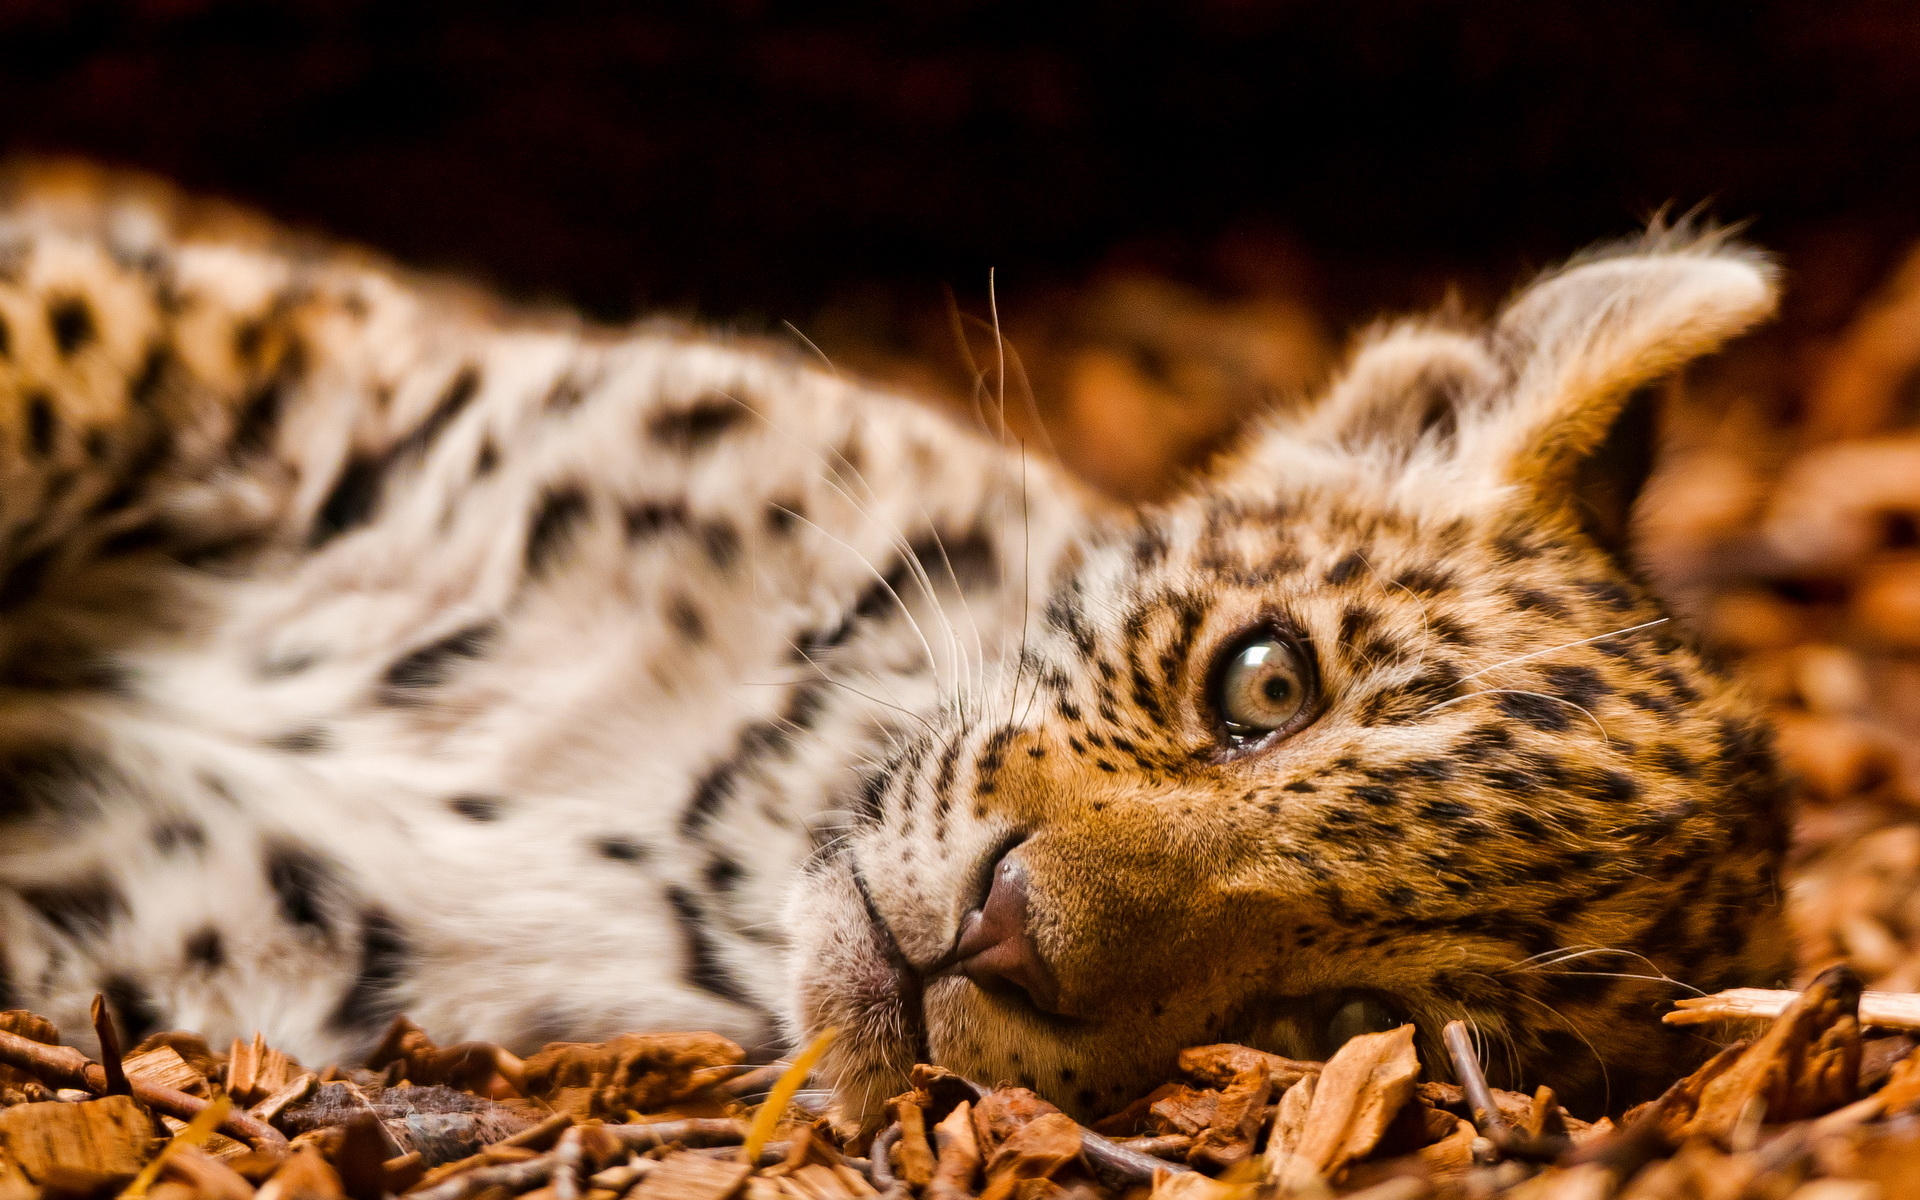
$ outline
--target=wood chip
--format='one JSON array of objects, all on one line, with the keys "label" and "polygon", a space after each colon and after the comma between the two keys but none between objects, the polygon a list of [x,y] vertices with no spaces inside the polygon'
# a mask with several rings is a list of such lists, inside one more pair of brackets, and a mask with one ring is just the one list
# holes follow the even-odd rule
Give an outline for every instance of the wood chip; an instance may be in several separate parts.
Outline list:
[{"label": "wood chip", "polygon": [[1323,1063],[1297,1060],[1235,1044],[1228,1043],[1189,1048],[1180,1052],[1177,1063],[1180,1072],[1196,1083],[1215,1088],[1225,1088],[1246,1071],[1263,1068],[1268,1076],[1273,1094],[1277,1096],[1307,1074],[1317,1073],[1323,1069]]},{"label": "wood chip", "polygon": [[256,1200],[344,1200],[344,1192],[338,1175],[317,1148],[311,1145],[296,1146],[283,1164],[256,1194]]},{"label": "wood chip", "polygon": [[250,1043],[235,1038],[230,1049],[227,1069],[226,1088],[238,1105],[250,1106],[283,1089],[304,1073],[298,1064],[284,1054],[268,1046],[261,1033],[256,1032]]},{"label": "wood chip", "polygon": [[635,1200],[727,1200],[741,1189],[752,1169],[749,1164],[700,1156],[691,1152],[678,1152],[661,1159],[657,1167],[645,1175],[629,1195]]},{"label": "wood chip", "polygon": [[1255,1190],[1243,1184],[1224,1183],[1195,1172],[1174,1173],[1163,1172],[1155,1176],[1149,1200],[1246,1200]]},{"label": "wood chip", "polygon": [[129,1096],[113,1096],[79,1103],[54,1102],[19,1105],[0,1111],[0,1144],[33,1181],[44,1183],[57,1168],[63,1173],[63,1181],[90,1177],[97,1186],[131,1181],[156,1150],[153,1123]]},{"label": "wood chip", "polygon": [[255,1187],[222,1160],[198,1146],[180,1145],[170,1151],[161,1172],[161,1180],[174,1179],[187,1184],[204,1200],[253,1200]]},{"label": "wood chip", "polygon": [[210,1093],[207,1077],[190,1064],[172,1047],[162,1045],[130,1055],[123,1060],[122,1067],[129,1078],[172,1088],[194,1096],[207,1097]]},{"label": "wood chip", "polygon": [[[1729,990],[1707,996],[1677,1000],[1675,1010],[1662,1017],[1666,1023],[1678,1025],[1698,1024],[1721,1020],[1776,1019],[1802,997],[1800,991],[1743,988]],[[1860,995],[1858,1019],[1862,1025],[1878,1028],[1920,1031],[1920,994],[1865,991]]]},{"label": "wood chip", "polygon": [[973,1179],[981,1161],[981,1152],[974,1129],[970,1102],[963,1101],[935,1127],[936,1166],[934,1175],[924,1191],[924,1200],[969,1200],[973,1192]]},{"label": "wood chip", "polygon": [[992,1157],[1001,1145],[1029,1123],[1043,1116],[1057,1114],[1060,1110],[1027,1088],[1007,1087],[994,1089],[972,1106],[972,1122],[979,1151],[983,1157]]},{"label": "wood chip", "polygon": [[602,1043],[551,1043],[526,1060],[522,1068],[525,1095],[546,1100],[554,1109],[582,1118],[623,1119],[629,1111],[660,1112],[694,1095],[696,1073],[708,1067],[737,1064],[744,1059],[744,1051],[728,1039],[709,1033],[627,1034]]},{"label": "wood chip", "polygon": [[1220,1092],[1213,1121],[1195,1140],[1188,1161],[1194,1165],[1221,1171],[1234,1167],[1251,1157],[1255,1137],[1262,1122],[1272,1086],[1273,1073],[1265,1063],[1252,1063]]},{"label": "wood chip", "polygon": [[899,1178],[917,1190],[924,1187],[934,1176],[935,1158],[927,1137],[923,1110],[916,1102],[903,1098],[894,1104],[895,1116],[900,1125],[901,1131],[895,1150]]},{"label": "wood chip", "polygon": [[[1311,1104],[1296,1137],[1286,1137],[1277,1174],[1270,1176],[1286,1191],[1312,1188],[1317,1180],[1334,1180],[1348,1163],[1369,1154],[1413,1092],[1420,1068],[1413,1044],[1414,1026],[1406,1025],[1395,1030],[1355,1037],[1331,1058],[1312,1089]],[[1284,1096],[1275,1126],[1287,1117],[1287,1100]],[[1288,1091],[1288,1098],[1308,1081],[1303,1080]]]},{"label": "wood chip", "polygon": [[1009,1136],[993,1151],[986,1164],[987,1183],[980,1200],[1009,1200],[1022,1180],[1049,1179],[1062,1168],[1081,1157],[1082,1133],[1079,1124],[1058,1111],[1039,1115],[1026,1123]]},{"label": "wood chip", "polygon": [[1263,1157],[1263,1174],[1269,1181],[1298,1180],[1310,1176],[1318,1178],[1318,1168],[1309,1162],[1295,1167],[1294,1162],[1320,1076],[1316,1074],[1303,1077],[1284,1093],[1278,1105]]},{"label": "wood chip", "polygon": [[1702,1087],[1698,1107],[1685,1132],[1710,1136],[1725,1142],[1740,1123],[1776,1122],[1816,1117],[1856,1100],[1861,1056],[1860,1029],[1856,1016],[1860,994],[1859,980],[1843,967],[1824,972],[1744,1053]]}]

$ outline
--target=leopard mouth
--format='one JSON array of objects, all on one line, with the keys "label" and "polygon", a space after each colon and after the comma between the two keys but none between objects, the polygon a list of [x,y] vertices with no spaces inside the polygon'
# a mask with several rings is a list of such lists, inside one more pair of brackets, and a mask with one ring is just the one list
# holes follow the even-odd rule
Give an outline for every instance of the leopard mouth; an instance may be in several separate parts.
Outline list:
[{"label": "leopard mouth", "polygon": [[[1324,1060],[1355,1036],[1391,1029],[1408,1022],[1407,1008],[1397,997],[1371,989],[1331,988],[1266,1004],[1259,1016],[1230,1023],[1235,1040],[1307,1060]],[[873,898],[871,888],[856,864],[850,864],[850,877],[862,905],[875,947],[893,975],[901,1023],[906,1026],[917,1062],[933,1062],[924,995],[929,982],[951,976],[969,976],[963,968],[965,953],[957,950],[924,968],[918,967],[906,955]],[[1043,1025],[1083,1023],[1050,1010],[1025,989],[996,987],[974,978],[974,986]]]},{"label": "leopard mouth", "polygon": [[917,1062],[930,1062],[931,1056],[924,1002],[924,977],[906,956],[892,930],[879,911],[867,881],[856,863],[849,862],[849,874],[865,913],[876,946],[895,978],[900,1020],[912,1044]]}]

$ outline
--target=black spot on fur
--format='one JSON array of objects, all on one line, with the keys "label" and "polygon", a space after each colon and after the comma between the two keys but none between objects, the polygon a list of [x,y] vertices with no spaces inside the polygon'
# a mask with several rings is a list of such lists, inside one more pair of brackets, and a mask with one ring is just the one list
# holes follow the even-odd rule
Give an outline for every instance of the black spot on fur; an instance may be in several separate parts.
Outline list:
[{"label": "black spot on fur", "polygon": [[97,938],[130,910],[124,893],[103,874],[91,874],[62,884],[22,888],[19,896],[50,925],[73,938]]},{"label": "black spot on fur", "polygon": [[580,381],[570,375],[563,375],[553,383],[543,402],[543,407],[547,412],[557,414],[569,412],[578,407],[585,397],[586,393],[585,388]]},{"label": "black spot on fur", "polygon": [[312,753],[330,748],[332,741],[327,731],[319,725],[306,725],[264,739],[263,744],[269,748],[292,753]]},{"label": "black spot on fur", "polygon": [[501,797],[489,795],[467,794],[451,798],[448,802],[450,808],[458,815],[477,822],[493,822],[501,817],[505,802]]},{"label": "black spot on fur", "polygon": [[537,579],[544,575],[567,549],[574,533],[591,515],[590,501],[585,491],[576,485],[563,485],[545,491],[529,525],[524,554],[525,566],[528,576]]},{"label": "black spot on fur", "polygon": [[1637,782],[1624,772],[1613,769],[1598,769],[1586,773],[1580,781],[1583,791],[1598,801],[1617,804],[1633,801],[1641,792]]},{"label": "black spot on fur", "polygon": [[489,475],[497,468],[499,461],[499,450],[492,438],[488,436],[482,443],[475,460],[474,473],[477,478],[483,478]]},{"label": "black spot on fur", "polygon": [[312,849],[289,842],[280,842],[267,847],[264,868],[268,885],[276,897],[283,919],[296,927],[310,930],[329,938],[333,931],[333,920],[330,914],[331,900],[341,892],[337,867]]},{"label": "black spot on fur", "polygon": [[704,914],[696,901],[685,889],[675,886],[667,889],[667,898],[674,909],[681,929],[685,960],[684,973],[686,980],[694,986],[710,993],[738,1003],[749,1003],[748,997],[724,966],[715,945],[705,927]]},{"label": "black spot on fur", "polygon": [[63,357],[72,355],[93,340],[97,334],[96,320],[91,308],[82,297],[63,297],[48,302],[48,318],[55,345]]},{"label": "black spot on fur", "polygon": [[700,611],[688,597],[677,594],[668,604],[667,615],[669,622],[687,642],[696,644],[705,641],[707,634],[706,622]]},{"label": "black spot on fur", "polygon": [[1548,665],[1541,668],[1553,692],[1566,700],[1584,707],[1592,707],[1596,701],[1611,693],[1613,689],[1594,668],[1582,665]]},{"label": "black spot on fur", "polygon": [[83,436],[82,443],[83,450],[89,459],[96,464],[105,463],[111,455],[112,449],[111,438],[104,429],[88,429]]},{"label": "black spot on fur", "polygon": [[27,450],[36,457],[45,458],[54,451],[58,422],[52,399],[45,392],[35,392],[27,398],[25,408]]},{"label": "black spot on fur", "polygon": [[388,1025],[404,1009],[404,998],[397,987],[403,981],[413,960],[412,948],[401,925],[383,910],[369,909],[361,916],[359,965],[353,983],[330,1018],[329,1024],[336,1029],[377,1030]]},{"label": "black spot on fur", "polygon": [[1503,692],[1496,698],[1496,705],[1503,714],[1533,728],[1549,732],[1564,731],[1571,723],[1570,710],[1562,703],[1549,697],[1519,692]]},{"label": "black spot on fur", "polygon": [[648,430],[653,439],[660,444],[683,453],[693,453],[710,447],[722,436],[749,416],[749,409],[729,397],[714,395],[704,397],[685,407],[661,412],[653,416],[648,424]]},{"label": "black spot on fur", "polygon": [[892,776],[889,771],[882,769],[868,772],[864,777],[858,790],[855,811],[866,823],[877,823],[882,815],[885,795],[892,782]]},{"label": "black spot on fur", "polygon": [[0,612],[20,607],[38,596],[55,562],[56,547],[48,547],[27,555],[15,562],[0,583]]},{"label": "black spot on fur", "polygon": [[627,540],[631,543],[637,543],[657,536],[671,530],[684,529],[689,523],[689,514],[684,504],[677,503],[643,503],[630,506],[624,510],[624,527]]},{"label": "black spot on fur", "polygon": [[150,832],[150,838],[157,851],[163,855],[171,855],[184,850],[198,851],[206,847],[206,830],[196,821],[182,815],[155,823]]},{"label": "black spot on fur", "polygon": [[384,675],[381,699],[386,704],[411,704],[421,700],[419,693],[446,683],[460,662],[484,656],[500,630],[496,622],[486,621],[467,626],[408,653],[390,665]]},{"label": "black spot on fur", "polygon": [[1093,656],[1096,646],[1095,638],[1080,608],[1077,588],[1063,588],[1050,599],[1044,611],[1044,618],[1049,625],[1069,637],[1082,658]]},{"label": "black spot on fur", "polygon": [[1420,805],[1419,814],[1421,818],[1448,824],[1455,824],[1475,815],[1471,806],[1458,801],[1448,800],[1430,800]]},{"label": "black spot on fur", "polygon": [[621,836],[608,836],[596,840],[593,845],[596,852],[609,860],[625,863],[642,863],[650,860],[652,856],[651,849],[645,844],[633,839]]},{"label": "black spot on fur", "polygon": [[1456,583],[1451,575],[1438,567],[1420,566],[1403,571],[1391,580],[1394,584],[1417,594],[1430,596],[1442,593],[1455,587]]},{"label": "black spot on fur", "polygon": [[709,561],[718,570],[725,570],[734,565],[740,555],[742,542],[739,531],[732,523],[723,519],[717,519],[703,524],[701,532],[701,543]]},{"label": "black spot on fur", "polygon": [[424,457],[440,434],[469,404],[481,384],[478,370],[470,365],[460,370],[419,425],[382,455],[357,454],[350,458],[322,505],[308,540],[315,549],[337,536],[371,522],[377,510],[385,478],[392,467]]},{"label": "black spot on fur", "polygon": [[481,378],[478,368],[468,363],[456,373],[422,422],[393,449],[392,456],[395,460],[423,455],[445,429],[465,410],[479,390]]},{"label": "black spot on fur", "polygon": [[1001,566],[994,542],[982,529],[960,534],[943,534],[936,530],[913,539],[909,544],[908,551],[917,562],[924,577],[936,585],[949,583],[963,590],[972,590],[994,586],[1001,580]]},{"label": "black spot on fur", "polygon": [[[285,408],[286,393],[291,384],[289,380],[277,377],[266,382],[250,394],[242,405],[233,436],[234,449],[241,455],[262,453],[271,447]],[[332,503],[339,494],[337,482],[335,493],[328,497]],[[312,537],[319,538],[320,532],[317,525]],[[346,497],[340,497],[340,504],[350,503]]]},{"label": "black spot on fur", "polygon": [[1532,841],[1542,841],[1547,837],[1548,831],[1545,825],[1538,817],[1523,809],[1508,809],[1501,814],[1501,820],[1516,833]]},{"label": "black spot on fur", "polygon": [[4,317],[0,317],[0,357],[9,356],[12,351],[11,329]]},{"label": "black spot on fur", "polygon": [[1676,706],[1664,697],[1642,690],[1636,690],[1626,694],[1627,701],[1635,707],[1665,718],[1671,718],[1676,712]]},{"label": "black spot on fur", "polygon": [[91,749],[56,743],[25,743],[0,750],[0,820],[67,811],[114,773],[106,759]]},{"label": "black spot on fur", "polygon": [[227,957],[222,936],[218,929],[207,925],[191,936],[185,941],[183,949],[186,960],[204,970],[215,970],[227,964]]},{"label": "black spot on fur", "polygon": [[131,1048],[161,1026],[161,1016],[148,992],[137,981],[126,975],[116,974],[103,981],[100,989],[118,1027],[123,1046]]},{"label": "black spot on fur", "polygon": [[1590,580],[1580,582],[1576,585],[1582,593],[1610,608],[1621,611],[1629,610],[1635,605],[1635,598],[1632,591],[1621,583],[1610,580]]},{"label": "black spot on fur", "polygon": [[1342,586],[1350,582],[1365,566],[1365,559],[1357,550],[1342,558],[1331,567],[1324,578],[1329,585]]},{"label": "black spot on fur", "polygon": [[317,548],[336,537],[368,523],[375,513],[386,467],[384,458],[357,456],[349,460],[321,506],[309,537],[309,548]]},{"label": "black spot on fur", "polygon": [[1567,609],[1560,599],[1543,590],[1515,585],[1505,589],[1516,606],[1523,611],[1538,611],[1549,617],[1561,618],[1566,615]]},{"label": "black spot on fur", "polygon": [[804,515],[802,502],[798,498],[778,501],[769,504],[765,513],[765,524],[769,532],[777,536],[788,536],[800,525]]},{"label": "black spot on fur", "polygon": [[736,767],[730,760],[712,769],[697,782],[680,821],[684,831],[693,832],[703,827],[732,795]]},{"label": "black spot on fur", "polygon": [[724,854],[719,854],[710,860],[705,869],[704,876],[709,889],[717,893],[729,893],[745,875],[745,869],[736,859]]},{"label": "black spot on fur", "polygon": [[1663,771],[1684,778],[1693,778],[1699,774],[1699,763],[1676,745],[1664,744],[1653,749],[1651,756],[1655,764]]}]

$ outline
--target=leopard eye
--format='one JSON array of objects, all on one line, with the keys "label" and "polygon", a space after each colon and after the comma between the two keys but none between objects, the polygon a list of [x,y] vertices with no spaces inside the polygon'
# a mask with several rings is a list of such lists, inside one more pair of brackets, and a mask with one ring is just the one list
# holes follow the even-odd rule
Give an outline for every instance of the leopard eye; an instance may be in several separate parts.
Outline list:
[{"label": "leopard eye", "polygon": [[1310,679],[1302,657],[1288,641],[1269,631],[1264,631],[1237,643],[1229,650],[1215,676],[1213,704],[1229,740],[1236,745],[1255,741],[1294,724],[1308,709]]}]

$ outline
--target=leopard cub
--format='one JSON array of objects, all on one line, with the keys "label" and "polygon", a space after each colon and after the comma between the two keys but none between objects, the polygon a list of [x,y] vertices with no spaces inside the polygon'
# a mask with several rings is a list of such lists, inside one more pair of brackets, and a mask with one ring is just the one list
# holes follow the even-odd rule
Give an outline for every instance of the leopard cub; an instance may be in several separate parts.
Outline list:
[{"label": "leopard cub", "polygon": [[1131,510],[1104,502],[1037,457],[779,349],[657,323],[618,330],[516,312],[484,296],[148,183],[66,167],[15,172],[0,203],[0,1007],[35,1007],[77,1034],[103,991],[131,1041],[164,1026],[267,1039],[316,1064],[362,1056],[403,1011],[441,1040],[490,1039],[517,1049],[638,1029],[711,1028],[771,1054],[829,1025],[841,1030],[825,1065],[846,1121],[870,1126],[915,1060],[1031,1086],[1079,1116],[1118,1108],[1161,1079],[1179,1047],[1227,1038],[1307,1057],[1382,1024],[1473,1021],[1507,1084],[1548,1078],[1579,1107],[1620,1108],[1706,1048],[1653,1018],[1681,990],[1773,981],[1786,969],[1777,880],[1784,818],[1766,736],[1750,700],[1686,639],[1628,565],[1628,515],[1647,457],[1646,386],[1767,315],[1775,289],[1765,261],[1719,239],[1662,232],[1582,258],[1528,287],[1483,329],[1411,321],[1371,334],[1317,406],[1262,421],[1176,500]]}]

